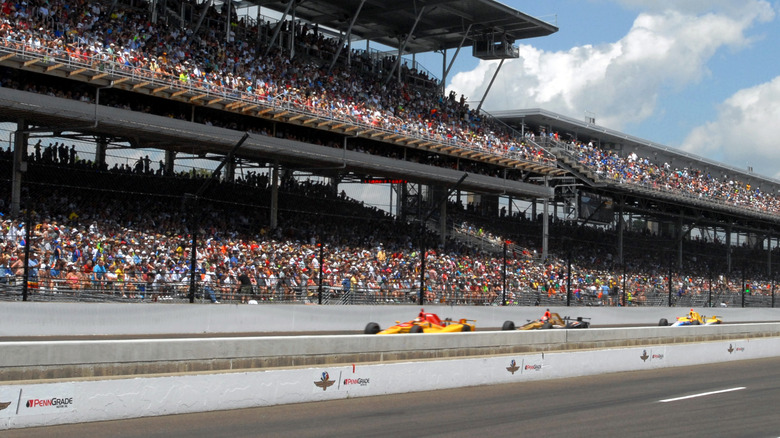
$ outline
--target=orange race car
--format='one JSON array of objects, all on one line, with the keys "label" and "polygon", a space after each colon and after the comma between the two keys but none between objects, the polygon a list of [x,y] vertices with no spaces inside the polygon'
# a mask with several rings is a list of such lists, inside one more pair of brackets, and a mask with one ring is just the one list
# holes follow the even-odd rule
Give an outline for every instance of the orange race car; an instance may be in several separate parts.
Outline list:
[{"label": "orange race car", "polygon": [[443,321],[434,313],[426,312],[422,308],[417,317],[413,320],[405,322],[396,321],[397,324],[381,331],[379,324],[372,322],[368,323],[364,330],[364,334],[386,334],[409,333],[437,333],[468,332],[476,330],[474,320],[461,319],[456,322],[449,318],[445,318]]}]

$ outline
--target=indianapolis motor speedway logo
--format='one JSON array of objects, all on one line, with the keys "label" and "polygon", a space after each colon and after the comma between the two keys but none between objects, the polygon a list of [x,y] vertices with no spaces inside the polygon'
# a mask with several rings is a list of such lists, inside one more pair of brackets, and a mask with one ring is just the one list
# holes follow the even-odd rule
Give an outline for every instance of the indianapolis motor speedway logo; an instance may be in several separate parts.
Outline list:
[{"label": "indianapolis motor speedway logo", "polygon": [[5,409],[9,407],[11,404],[11,402],[0,402],[0,411]]},{"label": "indianapolis motor speedway logo", "polygon": [[510,363],[510,366],[505,369],[512,374],[513,374],[520,369],[519,365],[518,367],[515,360],[513,358]]},{"label": "indianapolis motor speedway logo", "polygon": [[323,389],[323,391],[327,390],[328,387],[332,386],[335,382],[335,380],[330,380],[329,375],[327,371],[323,371],[321,377],[319,381],[314,381],[315,386],[316,386]]}]

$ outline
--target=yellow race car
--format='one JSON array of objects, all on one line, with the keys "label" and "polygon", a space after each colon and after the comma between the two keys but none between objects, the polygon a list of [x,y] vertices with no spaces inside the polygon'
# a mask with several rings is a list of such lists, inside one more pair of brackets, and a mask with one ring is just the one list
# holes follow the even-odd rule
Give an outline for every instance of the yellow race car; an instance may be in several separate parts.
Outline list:
[{"label": "yellow race car", "polygon": [[410,333],[439,333],[466,332],[475,331],[475,320],[460,319],[456,322],[449,318],[445,318],[443,321],[434,313],[425,312],[423,308],[415,319],[407,322],[396,321],[396,325],[389,327],[383,331],[376,322],[371,322],[367,324],[364,330],[364,334],[387,334]]},{"label": "yellow race car", "polygon": [[676,321],[670,324],[666,318],[662,318],[659,322],[659,326],[680,326],[703,325],[711,325],[720,324],[724,321],[717,316],[706,317],[697,312],[692,309],[683,317],[677,317]]}]

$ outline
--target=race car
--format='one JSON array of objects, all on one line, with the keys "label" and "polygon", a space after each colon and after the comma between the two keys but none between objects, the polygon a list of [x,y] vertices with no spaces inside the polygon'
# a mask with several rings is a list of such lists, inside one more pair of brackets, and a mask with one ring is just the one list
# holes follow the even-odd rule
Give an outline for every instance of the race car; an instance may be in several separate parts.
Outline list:
[{"label": "race car", "polygon": [[706,317],[691,309],[688,314],[682,317],[678,317],[675,322],[670,324],[666,318],[661,318],[659,322],[659,326],[680,326],[703,325],[710,325],[721,324],[722,320],[717,316]]},{"label": "race car", "polygon": [[590,325],[589,318],[578,317],[575,319],[568,317],[562,317],[557,313],[547,313],[542,318],[534,320],[530,320],[525,324],[519,327],[516,327],[514,321],[505,321],[502,327],[502,330],[526,330],[562,328],[570,329],[585,328],[589,328]]},{"label": "race car", "polygon": [[460,319],[456,322],[449,318],[442,320],[434,313],[426,312],[422,308],[417,317],[410,321],[404,322],[396,321],[397,324],[382,331],[376,322],[371,322],[367,324],[364,330],[364,334],[387,334],[410,333],[439,333],[466,332],[475,331],[475,320]]}]

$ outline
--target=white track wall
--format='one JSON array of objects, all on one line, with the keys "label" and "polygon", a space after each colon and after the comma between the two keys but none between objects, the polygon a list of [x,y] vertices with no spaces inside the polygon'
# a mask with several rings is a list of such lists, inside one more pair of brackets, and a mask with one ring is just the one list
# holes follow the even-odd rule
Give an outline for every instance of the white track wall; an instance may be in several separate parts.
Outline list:
[{"label": "white track wall", "polygon": [[[396,320],[408,321],[416,316],[421,307],[413,305],[356,305],[352,306],[284,305],[247,305],[225,304],[212,305],[132,303],[72,303],[0,302],[0,336],[48,336],[137,335],[264,332],[352,331],[361,333],[368,322],[378,322],[383,328],[394,324]],[[550,307],[551,311],[566,316],[590,318],[594,326],[630,324],[641,325],[657,325],[661,317],[671,321],[687,313],[688,308],[651,307],[647,308],[587,307]],[[541,317],[546,308],[540,307],[459,306],[425,305],[426,311],[437,313],[440,317],[463,318],[476,320],[477,331],[487,328],[500,328],[506,319],[521,323]],[[739,322],[780,321],[780,308],[695,308],[699,312],[705,315],[718,314],[728,323]]]},{"label": "white track wall", "polygon": [[690,344],[547,353],[519,354],[477,358],[339,366],[161,377],[149,377],[34,384],[0,385],[0,428],[4,429],[121,419],[253,407],[482,385],[505,384],[518,382],[701,364],[777,356],[780,351],[780,338],[760,338]]}]

